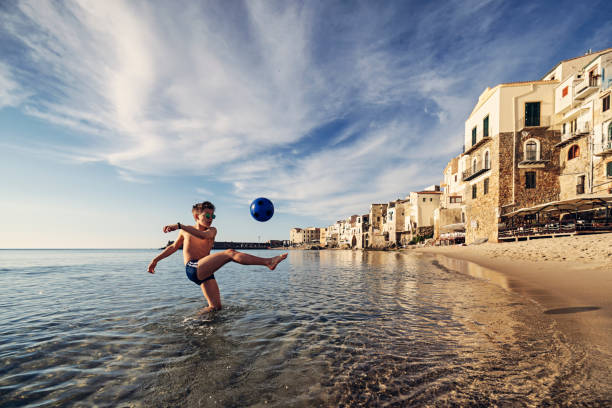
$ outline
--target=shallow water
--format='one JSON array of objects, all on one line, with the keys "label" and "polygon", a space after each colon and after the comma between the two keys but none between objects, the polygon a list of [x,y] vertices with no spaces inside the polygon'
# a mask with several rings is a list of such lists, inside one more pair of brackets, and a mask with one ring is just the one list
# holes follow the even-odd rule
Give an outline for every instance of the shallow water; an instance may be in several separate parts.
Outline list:
[{"label": "shallow water", "polygon": [[[611,384],[603,383],[590,371],[588,350],[566,341],[551,318],[534,303],[504,287],[502,275],[474,276],[459,272],[452,261],[385,252],[325,251],[291,251],[287,260],[275,270],[229,264],[216,274],[225,307],[222,311],[200,317],[197,312],[205,305],[200,289],[186,279],[180,253],[161,262],[154,277],[145,271],[156,250],[1,250],[0,257],[0,406],[272,406],[398,406],[415,405],[472,406],[608,405],[612,402]],[[251,251],[260,256],[273,256],[276,251]]]}]

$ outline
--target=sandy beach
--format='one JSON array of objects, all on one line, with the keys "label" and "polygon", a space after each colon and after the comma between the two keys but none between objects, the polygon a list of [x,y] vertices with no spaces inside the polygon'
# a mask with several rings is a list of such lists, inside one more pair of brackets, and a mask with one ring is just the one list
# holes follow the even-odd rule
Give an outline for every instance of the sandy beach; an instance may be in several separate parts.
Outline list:
[{"label": "sandy beach", "polygon": [[506,243],[487,243],[479,245],[439,247],[427,247],[409,250],[429,256],[445,255],[453,260],[469,261],[465,262],[440,261],[446,267],[486,279],[524,295],[539,304],[545,313],[557,321],[562,332],[572,339],[590,348],[595,358],[600,360],[603,371],[610,375],[608,366],[612,357],[612,234],[597,234]]}]

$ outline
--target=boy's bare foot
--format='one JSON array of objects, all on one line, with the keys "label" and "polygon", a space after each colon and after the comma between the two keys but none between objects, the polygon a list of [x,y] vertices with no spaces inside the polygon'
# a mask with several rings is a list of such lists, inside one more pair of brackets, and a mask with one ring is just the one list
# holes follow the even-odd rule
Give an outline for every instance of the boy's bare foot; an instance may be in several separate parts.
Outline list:
[{"label": "boy's bare foot", "polygon": [[278,264],[286,258],[288,254],[286,253],[272,258],[270,258],[269,263],[266,265],[268,266],[270,270],[274,270]]},{"label": "boy's bare foot", "polygon": [[220,310],[221,309],[217,309],[211,306],[209,306],[202,309],[198,312],[198,316],[199,314],[200,316],[212,312]]}]

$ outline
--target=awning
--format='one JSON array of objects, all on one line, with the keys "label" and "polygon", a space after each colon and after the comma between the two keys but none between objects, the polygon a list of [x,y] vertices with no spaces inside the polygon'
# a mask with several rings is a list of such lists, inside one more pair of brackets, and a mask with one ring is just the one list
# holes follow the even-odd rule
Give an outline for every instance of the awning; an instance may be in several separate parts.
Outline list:
[{"label": "awning", "polygon": [[545,213],[559,211],[559,212],[566,211],[586,211],[612,204],[612,196],[599,196],[595,197],[587,197],[551,202],[531,207],[520,209],[501,216],[504,217],[510,217],[518,215],[527,215],[539,213]]},{"label": "awning", "polygon": [[465,224],[463,223],[456,223],[454,224],[450,224],[442,226],[440,226],[440,232],[460,232],[465,231]]}]

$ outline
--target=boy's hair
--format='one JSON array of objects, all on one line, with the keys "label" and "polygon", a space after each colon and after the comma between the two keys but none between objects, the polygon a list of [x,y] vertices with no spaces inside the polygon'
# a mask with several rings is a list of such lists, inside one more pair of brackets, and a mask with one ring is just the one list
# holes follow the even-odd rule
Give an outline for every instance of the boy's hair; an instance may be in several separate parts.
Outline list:
[{"label": "boy's hair", "polygon": [[210,202],[209,201],[205,201],[201,203],[197,203],[193,205],[192,210],[194,212],[201,212],[206,209],[210,209],[214,211],[215,210],[215,206]]}]

